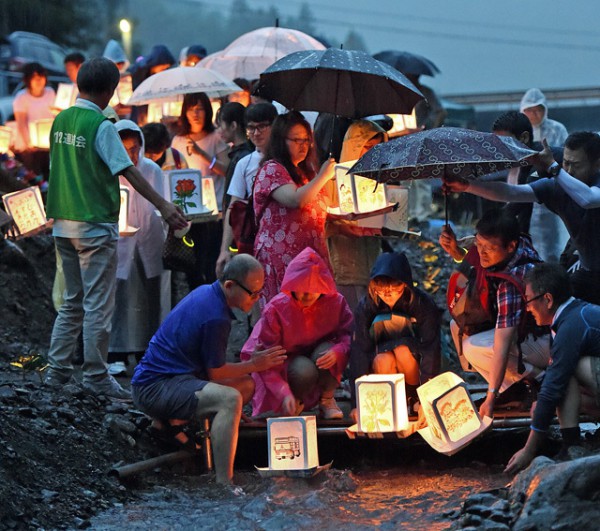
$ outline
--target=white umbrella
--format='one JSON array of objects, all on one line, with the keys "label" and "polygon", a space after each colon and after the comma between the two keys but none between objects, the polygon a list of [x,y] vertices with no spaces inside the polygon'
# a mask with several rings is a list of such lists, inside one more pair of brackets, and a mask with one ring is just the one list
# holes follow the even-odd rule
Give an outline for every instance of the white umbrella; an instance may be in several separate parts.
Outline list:
[{"label": "white umbrella", "polygon": [[128,100],[128,105],[142,105],[157,101],[177,100],[178,96],[190,93],[205,92],[210,98],[222,97],[241,90],[239,86],[218,72],[208,69],[201,69],[193,67],[175,67],[152,75],[141,83],[134,91],[132,97]]},{"label": "white umbrella", "polygon": [[247,33],[237,38],[223,50],[212,54],[203,59],[197,66],[201,68],[207,68],[218,71],[230,79],[243,78],[250,80],[258,79],[261,73],[272,64],[283,57],[297,51],[314,50],[324,50],[325,46],[312,37],[298,30],[276,27],[264,27]]}]

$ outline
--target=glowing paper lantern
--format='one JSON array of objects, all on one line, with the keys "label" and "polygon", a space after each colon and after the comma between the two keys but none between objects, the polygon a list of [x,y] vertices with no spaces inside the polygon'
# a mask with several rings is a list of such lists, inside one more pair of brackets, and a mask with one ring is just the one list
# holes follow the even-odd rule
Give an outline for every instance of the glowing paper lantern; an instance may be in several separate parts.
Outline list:
[{"label": "glowing paper lantern", "polygon": [[389,137],[392,138],[398,136],[402,136],[411,132],[413,132],[417,129],[417,125],[416,116],[414,109],[412,113],[407,115],[395,114],[387,114],[392,119],[393,123],[392,128],[388,132]]},{"label": "glowing paper lantern", "polygon": [[316,416],[291,417],[269,418],[267,424],[269,459],[269,469],[276,470],[288,470],[311,469],[319,467]]},{"label": "glowing paper lantern", "polygon": [[172,118],[180,116],[182,107],[182,101],[177,101],[175,102],[167,102],[159,103],[161,102],[150,103],[148,106],[147,121],[148,123],[157,122],[161,122],[165,118]]},{"label": "glowing paper lantern", "polygon": [[11,128],[4,126],[0,126],[0,155],[8,152],[10,148],[11,144],[12,136],[12,132]]},{"label": "glowing paper lantern", "polygon": [[408,418],[404,374],[371,374],[359,378],[355,381],[358,415],[358,430],[365,433],[382,432],[399,432],[408,428]]},{"label": "glowing paper lantern", "polygon": [[408,231],[408,189],[407,187],[385,184],[387,203],[398,203],[398,207],[395,211],[384,214],[384,227],[394,231],[403,232]]},{"label": "glowing paper lantern", "polygon": [[386,207],[388,203],[386,199],[385,188],[375,180],[347,173],[348,171],[356,161],[353,161],[335,165],[335,175],[338,194],[340,211],[344,213],[361,213],[375,211]]},{"label": "glowing paper lantern", "polygon": [[74,104],[78,94],[77,86],[73,84],[69,83],[59,83],[57,88],[54,106],[59,109],[63,110],[69,108]]},{"label": "glowing paper lantern", "polygon": [[7,194],[3,195],[2,198],[6,211],[13,219],[19,233],[19,237],[27,237],[38,233],[40,229],[45,228],[48,224],[44,207],[39,187],[35,186]]},{"label": "glowing paper lantern", "polygon": [[451,372],[446,372],[434,378],[417,389],[418,395],[428,426],[418,431],[428,443],[436,450],[447,455],[452,455],[467,445],[491,425],[492,418],[486,417],[482,420],[471,398],[465,383],[460,377]]},{"label": "glowing paper lantern", "polygon": [[202,179],[202,196],[201,194],[203,205],[204,207],[213,214],[217,215],[219,211],[218,207],[213,178],[207,177]]},{"label": "glowing paper lantern", "polygon": [[118,222],[120,236],[131,236],[140,229],[129,225],[129,199],[130,190],[126,186],[120,185],[120,200],[119,223]]},{"label": "glowing paper lantern", "polygon": [[29,130],[30,142],[33,147],[44,149],[49,149],[50,145],[50,133],[53,121],[53,119],[42,119],[29,122]]}]

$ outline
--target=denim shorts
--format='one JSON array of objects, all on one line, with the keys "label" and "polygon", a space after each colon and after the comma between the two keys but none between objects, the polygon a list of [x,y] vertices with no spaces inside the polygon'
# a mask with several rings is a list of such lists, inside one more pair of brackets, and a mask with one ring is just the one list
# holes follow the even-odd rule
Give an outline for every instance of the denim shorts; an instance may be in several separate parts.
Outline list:
[{"label": "denim shorts", "polygon": [[185,374],[166,377],[148,384],[132,386],[132,395],[135,406],[153,418],[160,419],[170,419],[191,420],[195,418],[198,405],[198,399],[195,393],[202,390],[208,382],[200,379],[191,374]]}]

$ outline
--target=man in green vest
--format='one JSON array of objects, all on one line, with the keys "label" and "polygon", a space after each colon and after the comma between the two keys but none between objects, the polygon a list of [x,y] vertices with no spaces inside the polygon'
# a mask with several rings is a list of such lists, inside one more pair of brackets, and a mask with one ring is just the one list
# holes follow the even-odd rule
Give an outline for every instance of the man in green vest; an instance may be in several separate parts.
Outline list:
[{"label": "man in green vest", "polygon": [[119,82],[119,71],[113,63],[103,57],[84,62],[77,76],[79,96],[74,106],[62,112],[56,117],[50,134],[51,178],[47,200],[47,216],[54,219],[53,234],[57,250],[62,260],[65,279],[64,303],[59,310],[53,330],[48,354],[49,366],[45,383],[53,387],[59,387],[70,381],[73,371],[72,361],[76,352],[78,335],[82,330],[84,347],[83,386],[89,393],[121,399],[130,399],[130,393],[122,388],[114,378],[108,374],[106,362],[116,282],[118,223],[120,204],[119,175],[123,175],[141,195],[155,206],[172,229],[179,229],[186,226],[186,220],[178,208],[165,200],[150,186],[131,162],[113,125],[102,114]]}]

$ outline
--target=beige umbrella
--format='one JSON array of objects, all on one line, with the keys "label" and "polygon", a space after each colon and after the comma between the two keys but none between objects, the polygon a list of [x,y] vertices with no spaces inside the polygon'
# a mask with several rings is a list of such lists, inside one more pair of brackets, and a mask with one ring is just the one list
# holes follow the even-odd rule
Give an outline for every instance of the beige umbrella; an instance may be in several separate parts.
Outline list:
[{"label": "beige umbrella", "polygon": [[208,68],[218,71],[230,79],[243,78],[250,80],[257,79],[263,71],[275,62],[285,56],[297,51],[312,50],[324,50],[325,46],[312,37],[298,30],[276,27],[264,27],[247,33],[237,38],[223,50],[209,55],[197,64],[198,68]]},{"label": "beige umbrella", "polygon": [[241,88],[220,73],[209,69],[201,69],[193,67],[175,67],[152,75],[141,83],[134,91],[127,105],[142,105],[158,101],[174,101],[184,94],[202,92],[206,93],[210,98],[222,97],[241,90]]}]

